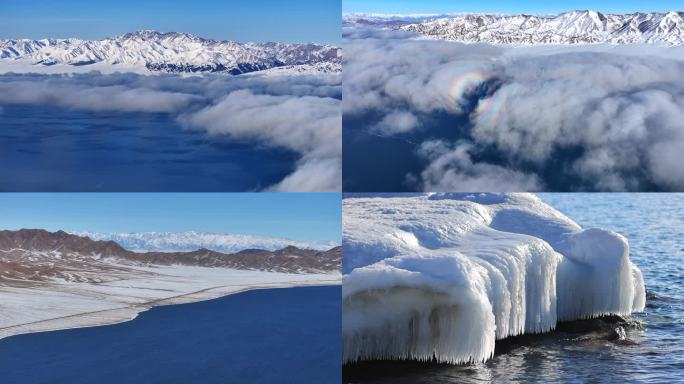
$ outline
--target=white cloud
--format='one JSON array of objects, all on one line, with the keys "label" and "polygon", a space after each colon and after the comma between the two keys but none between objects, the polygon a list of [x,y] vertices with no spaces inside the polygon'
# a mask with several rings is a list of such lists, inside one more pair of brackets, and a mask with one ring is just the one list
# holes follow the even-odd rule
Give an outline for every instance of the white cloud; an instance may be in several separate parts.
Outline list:
[{"label": "white cloud", "polygon": [[339,99],[308,96],[279,96],[255,94],[248,90],[240,90],[231,93],[216,104],[182,117],[182,121],[189,126],[205,130],[211,134],[220,134],[242,139],[249,139],[268,144],[287,148],[299,153],[303,156],[298,163],[296,171],[271,189],[304,191],[341,190],[341,117],[339,111]]},{"label": "white cloud", "polygon": [[381,121],[372,128],[374,130],[378,132],[391,135],[399,133],[403,133],[411,131],[418,127],[419,123],[418,118],[413,113],[406,111],[392,111],[384,116]]},{"label": "white cloud", "polygon": [[82,109],[94,111],[110,111],[167,113],[176,112],[183,109],[200,100],[199,96],[177,92],[167,92],[143,88],[129,88],[121,85],[107,86],[95,86],[73,85],[65,83],[53,84],[34,81],[11,81],[9,82],[0,82],[0,103],[9,104],[51,104],[69,108]]},{"label": "white cloud", "polygon": [[480,192],[485,191],[537,191],[543,189],[541,184],[536,175],[532,175],[485,162],[473,162],[469,152],[473,147],[465,143],[458,143],[453,146],[442,141],[425,141],[421,145],[418,153],[431,160],[427,168],[421,172],[422,188],[426,191]]}]

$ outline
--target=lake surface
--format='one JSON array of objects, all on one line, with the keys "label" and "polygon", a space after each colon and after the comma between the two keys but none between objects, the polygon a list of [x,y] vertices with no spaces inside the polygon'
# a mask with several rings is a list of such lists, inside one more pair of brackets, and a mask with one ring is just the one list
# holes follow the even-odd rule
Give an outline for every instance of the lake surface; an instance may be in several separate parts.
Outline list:
[{"label": "lake surface", "polygon": [[378,116],[351,117],[343,115],[343,181],[344,192],[407,192],[422,190],[419,183],[421,172],[430,162],[416,153],[424,140],[440,139],[449,141],[467,137],[469,127],[465,117],[451,115],[444,113],[435,113],[431,116],[421,116],[429,126],[414,132],[393,136],[375,132],[371,128],[371,122],[377,120]]},{"label": "lake surface", "polygon": [[172,115],[160,113],[93,112],[38,105],[5,105],[0,113],[0,191],[187,191],[247,191],[265,188],[280,181],[294,170],[298,155],[287,150],[265,146],[247,141],[234,140],[220,135],[210,136],[204,132],[183,129]]},{"label": "lake surface", "polygon": [[324,286],[250,291],[213,300],[188,304],[157,307],[142,313],[135,320],[114,325],[15,336],[0,340],[0,384],[66,383],[70,384],[173,383],[339,383],[341,379],[340,363],[341,359],[341,286]]},{"label": "lake surface", "polygon": [[626,338],[618,340],[596,339],[581,333],[559,332],[527,338],[507,344],[498,343],[495,357],[485,363],[457,366],[405,363],[369,366],[362,372],[345,373],[345,382],[362,383],[478,383],[489,382],[512,383],[538,383],[559,382],[584,383],[671,383],[684,381],[684,194],[590,194],[579,193],[575,194],[540,194],[542,199],[566,214],[585,228],[600,227],[614,230],[629,238],[631,259],[643,272],[647,293],[647,305],[644,313],[632,315],[641,325],[626,328]]}]

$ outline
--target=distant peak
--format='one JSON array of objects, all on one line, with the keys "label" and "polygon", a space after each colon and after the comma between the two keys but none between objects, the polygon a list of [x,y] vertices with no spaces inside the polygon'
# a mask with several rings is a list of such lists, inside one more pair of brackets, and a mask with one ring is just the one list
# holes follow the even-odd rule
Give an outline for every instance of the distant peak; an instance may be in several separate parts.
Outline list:
[{"label": "distant peak", "polygon": [[141,36],[145,37],[146,36],[152,36],[161,35],[161,33],[157,31],[153,30],[142,29],[124,34],[123,36]]},{"label": "distant peak", "polygon": [[597,11],[586,9],[582,10],[575,10],[562,13],[560,15],[577,15],[596,16],[602,16],[604,15],[600,12]]},{"label": "distant peak", "polygon": [[161,32],[154,30],[141,29],[143,30],[139,30],[121,35],[121,37],[126,38],[140,38],[147,39],[151,38],[168,37],[173,37],[180,36],[194,39],[198,39],[200,38],[190,33],[172,32]]},{"label": "distant peak", "polygon": [[682,13],[674,11],[670,11],[663,17],[666,18],[670,18],[683,19],[684,17],[684,13]]}]

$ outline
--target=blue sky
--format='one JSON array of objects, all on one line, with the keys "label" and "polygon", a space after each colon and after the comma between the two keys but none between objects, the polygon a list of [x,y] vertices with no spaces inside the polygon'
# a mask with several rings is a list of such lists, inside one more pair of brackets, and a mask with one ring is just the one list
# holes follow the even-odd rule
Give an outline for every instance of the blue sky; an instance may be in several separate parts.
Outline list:
[{"label": "blue sky", "polygon": [[204,37],[224,40],[339,43],[340,39],[340,0],[255,0],[245,1],[223,0],[62,0],[0,0],[0,14],[2,18],[0,25],[0,38],[59,38],[76,37],[88,39],[99,39],[142,29],[193,33]]},{"label": "blue sky", "polygon": [[75,193],[69,194],[53,193],[1,193],[0,198],[0,229],[37,228],[51,230],[117,232],[172,231],[194,230],[221,233],[237,233],[290,238],[296,240],[328,240],[339,242],[341,235],[341,195],[337,193],[226,193],[222,194],[128,193]]},{"label": "blue sky", "polygon": [[586,1],[568,0],[564,1],[530,0],[511,1],[495,0],[462,1],[450,0],[342,0],[343,12],[384,13],[404,14],[411,13],[447,13],[470,12],[507,13],[527,13],[540,14],[557,13],[569,10],[582,9],[590,9],[608,13],[622,13],[640,11],[684,11],[684,3],[680,0],[653,0],[648,2],[632,0],[600,0]]}]

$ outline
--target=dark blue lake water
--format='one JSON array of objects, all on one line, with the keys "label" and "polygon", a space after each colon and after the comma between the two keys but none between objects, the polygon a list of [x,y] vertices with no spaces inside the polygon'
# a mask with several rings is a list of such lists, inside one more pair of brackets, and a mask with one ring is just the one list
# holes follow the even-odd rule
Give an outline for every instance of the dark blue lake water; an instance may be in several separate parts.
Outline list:
[{"label": "dark blue lake water", "polygon": [[0,340],[0,384],[66,383],[70,384],[175,383],[335,383],[341,382],[340,360],[341,286],[324,286],[250,291],[204,302],[153,308],[132,321],[113,325],[15,336]]},{"label": "dark blue lake water", "polygon": [[88,112],[47,106],[6,105],[1,108],[0,121],[0,191],[244,191],[264,188],[276,183],[292,172],[298,155],[287,150],[261,146],[252,142],[234,140],[223,136],[211,136],[203,132],[183,129],[171,115],[158,113]]},{"label": "dark blue lake water", "polygon": [[370,125],[377,120],[370,116],[355,117],[343,116],[343,189],[347,192],[407,192],[421,190],[417,180],[412,180],[407,175],[420,176],[420,173],[430,162],[415,153],[423,141],[431,139],[453,140],[459,137],[466,128],[465,118],[461,118],[451,115],[435,113],[431,120],[429,116],[423,116],[427,121],[431,121],[432,125],[427,128],[395,136],[391,136],[375,133],[370,129]]},{"label": "dark blue lake water", "polygon": [[383,191],[404,192],[417,190],[416,186],[407,182],[406,177],[408,173],[418,174],[427,165],[426,161],[416,156],[415,151],[419,146],[408,138],[390,137],[372,134],[360,119],[343,116],[343,190],[347,192],[379,192]]},{"label": "dark blue lake water", "polygon": [[544,201],[566,214],[585,228],[598,227],[617,231],[628,238],[630,246],[630,258],[642,271],[647,292],[646,312],[631,316],[641,325],[626,328],[626,338],[618,340],[591,337],[591,333],[563,332],[557,331],[508,343],[497,343],[495,357],[485,363],[454,366],[411,363],[370,364],[360,369],[354,368],[345,382],[387,384],[412,383],[580,383],[684,383],[684,243],[681,238],[684,231],[684,194],[644,193],[548,193],[539,195]]}]

